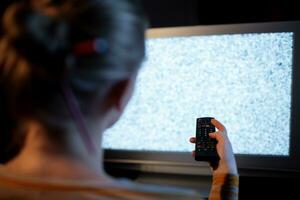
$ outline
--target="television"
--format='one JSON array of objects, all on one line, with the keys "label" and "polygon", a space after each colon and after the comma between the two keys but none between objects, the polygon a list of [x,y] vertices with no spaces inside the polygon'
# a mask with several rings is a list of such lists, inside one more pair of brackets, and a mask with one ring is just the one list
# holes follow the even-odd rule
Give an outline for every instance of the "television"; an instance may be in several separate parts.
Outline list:
[{"label": "television", "polygon": [[137,78],[135,91],[124,113],[118,122],[104,133],[103,144],[105,151],[105,162],[123,166],[136,167],[140,170],[159,172],[191,174],[208,174],[209,170],[207,163],[195,161],[191,154],[195,146],[189,142],[189,138],[195,135],[196,119],[200,117],[214,117],[223,123],[226,127],[236,156],[239,171],[300,172],[300,129],[296,127],[300,121],[300,22],[293,22],[278,22],[239,24],[211,25],[186,27],[156,28],[147,30],[146,51],[146,58]]}]

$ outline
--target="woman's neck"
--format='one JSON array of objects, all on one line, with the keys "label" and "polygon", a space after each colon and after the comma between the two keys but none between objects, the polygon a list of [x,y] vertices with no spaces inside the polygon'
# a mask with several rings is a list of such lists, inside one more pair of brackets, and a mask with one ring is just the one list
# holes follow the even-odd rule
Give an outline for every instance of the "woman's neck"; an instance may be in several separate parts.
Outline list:
[{"label": "woman's neck", "polygon": [[[6,164],[6,168],[15,173],[39,177],[44,178],[49,177],[53,178],[74,179],[90,179],[104,180],[106,181],[110,179],[105,173],[103,169],[103,152],[101,146],[101,131],[100,127],[91,128],[89,132],[94,133],[96,129],[98,134],[91,134],[92,139],[95,144],[95,152],[92,154],[88,153],[82,140],[76,129],[67,133],[63,133],[63,139],[53,141],[49,135],[52,135],[45,128],[38,123],[34,122],[28,122],[26,125],[26,138],[24,146],[18,156]],[[56,135],[61,133],[52,133]]]}]

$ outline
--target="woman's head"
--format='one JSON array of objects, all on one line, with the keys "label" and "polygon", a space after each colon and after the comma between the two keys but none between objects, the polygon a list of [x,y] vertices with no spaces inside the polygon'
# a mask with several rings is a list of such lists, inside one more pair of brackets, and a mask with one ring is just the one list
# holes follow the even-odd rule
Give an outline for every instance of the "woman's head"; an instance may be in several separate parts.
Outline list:
[{"label": "woman's head", "polygon": [[[133,79],[144,57],[145,48],[144,43],[145,20],[142,11],[129,0],[42,0],[24,0],[11,4],[3,14],[2,25],[3,34],[0,39],[0,68],[1,124],[0,141],[4,142],[1,147],[9,145],[9,149],[16,153],[19,145],[22,143],[21,134],[19,130],[20,125],[24,120],[31,119],[36,120],[48,127],[64,129],[64,122],[70,121],[71,117],[65,100],[62,94],[62,85],[67,85],[75,95],[81,111],[86,116],[95,116],[95,108],[99,107],[99,111],[103,112],[112,105],[128,100],[127,87]],[[110,116],[111,124],[118,116]]]}]

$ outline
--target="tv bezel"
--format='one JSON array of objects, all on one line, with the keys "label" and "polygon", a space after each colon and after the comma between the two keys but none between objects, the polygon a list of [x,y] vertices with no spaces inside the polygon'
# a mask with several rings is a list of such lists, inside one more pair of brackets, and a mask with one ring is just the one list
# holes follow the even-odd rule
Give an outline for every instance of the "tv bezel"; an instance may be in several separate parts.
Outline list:
[{"label": "tv bezel", "polygon": [[[233,34],[263,33],[280,32],[294,32],[293,55],[292,92],[291,101],[290,144],[290,149],[289,156],[255,155],[236,154],[236,158],[239,170],[258,170],[272,172],[293,172],[300,173],[300,137],[299,128],[297,131],[297,122],[300,123],[300,21],[285,21],[283,22],[270,22],[258,23],[236,24],[214,25],[179,27],[149,29],[147,32],[147,38],[164,38],[169,37],[214,35]],[[199,174],[206,174],[211,173],[206,169],[209,164],[202,162],[196,162],[192,157],[190,152],[174,152],[117,150],[105,149],[105,162],[115,164],[119,166],[134,167],[142,171],[151,171],[168,173]]]}]

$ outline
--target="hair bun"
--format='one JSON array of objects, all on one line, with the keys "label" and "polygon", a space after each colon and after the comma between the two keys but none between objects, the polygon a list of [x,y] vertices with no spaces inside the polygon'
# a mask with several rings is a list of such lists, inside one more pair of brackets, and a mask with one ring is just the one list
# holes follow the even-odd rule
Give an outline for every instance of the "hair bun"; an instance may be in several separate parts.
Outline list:
[{"label": "hair bun", "polygon": [[17,3],[9,7],[4,16],[3,23],[4,33],[8,38],[11,44],[19,54],[25,57],[30,63],[39,67],[46,67],[47,71],[54,72],[58,70],[62,70],[62,66],[65,62],[68,49],[68,44],[67,40],[68,34],[68,26],[63,20],[58,17],[48,16],[43,14],[42,11],[36,10],[26,3]]}]

